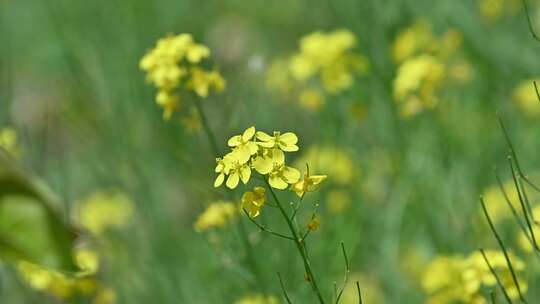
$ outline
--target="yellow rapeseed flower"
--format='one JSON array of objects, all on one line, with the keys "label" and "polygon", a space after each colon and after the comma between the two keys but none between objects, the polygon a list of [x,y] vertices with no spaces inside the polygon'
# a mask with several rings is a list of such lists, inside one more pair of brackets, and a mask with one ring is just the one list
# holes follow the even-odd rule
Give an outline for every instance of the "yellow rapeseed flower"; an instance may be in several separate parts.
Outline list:
[{"label": "yellow rapeseed flower", "polygon": [[141,60],[139,64],[140,69],[147,73],[147,81],[154,85],[158,89],[158,93],[156,97],[156,103],[163,108],[164,112],[163,116],[165,120],[169,120],[174,112],[179,111],[180,107],[180,99],[178,90],[181,88],[195,92],[198,96],[203,98],[208,96],[211,89],[219,92],[223,90],[225,86],[225,81],[217,70],[207,71],[198,66],[202,60],[209,57],[210,51],[207,47],[194,41],[191,35],[187,34],[181,34],[177,35],[170,35],[164,38],[159,39],[155,47],[148,52]]},{"label": "yellow rapeseed flower", "polygon": [[79,219],[82,226],[95,235],[100,235],[111,229],[124,227],[128,225],[134,213],[134,205],[130,198],[125,194],[113,191],[102,191],[94,193],[79,203]]},{"label": "yellow rapeseed flower", "polygon": [[270,149],[274,148],[279,149],[286,152],[294,152],[300,150],[296,144],[298,140],[297,136],[293,133],[289,132],[282,134],[276,130],[273,134],[275,136],[271,136],[264,132],[258,131],[256,134],[258,140],[261,141],[257,143],[261,146]]},{"label": "yellow rapeseed flower", "polygon": [[307,225],[307,228],[311,231],[316,231],[320,226],[320,222],[321,222],[319,217],[317,216],[313,216],[310,220]]},{"label": "yellow rapeseed flower", "polygon": [[327,175],[310,175],[309,166],[307,166],[306,171],[302,179],[301,179],[290,188],[301,198],[306,192],[312,192],[318,189],[319,185],[327,178]]},{"label": "yellow rapeseed flower", "polygon": [[237,216],[238,210],[234,203],[226,201],[215,201],[209,205],[206,209],[197,219],[194,225],[194,229],[198,232],[201,232],[215,228],[223,228]]},{"label": "yellow rapeseed flower", "polygon": [[262,187],[254,187],[253,191],[249,191],[244,193],[241,199],[241,205],[242,209],[246,211],[251,218],[257,217],[260,213],[261,208],[263,207],[266,201],[265,189]]},{"label": "yellow rapeseed flower", "polygon": [[289,185],[297,182],[300,177],[300,172],[296,169],[292,167],[286,166],[284,154],[282,150],[274,149],[265,156],[260,156],[255,159],[252,166],[261,174],[269,176],[268,180],[270,185],[274,188],[279,189],[286,189]]},{"label": "yellow rapeseed flower", "polygon": [[238,135],[231,137],[228,141],[228,146],[235,149],[234,150],[236,154],[242,163],[246,163],[250,157],[258,152],[258,145],[252,140],[256,132],[255,127],[250,127],[244,131],[242,135]]}]

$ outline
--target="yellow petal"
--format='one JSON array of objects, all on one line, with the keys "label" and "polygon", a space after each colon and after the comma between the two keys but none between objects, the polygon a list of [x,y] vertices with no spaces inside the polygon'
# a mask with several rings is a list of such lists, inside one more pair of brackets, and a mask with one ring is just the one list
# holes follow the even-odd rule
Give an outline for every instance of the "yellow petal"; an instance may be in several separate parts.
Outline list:
[{"label": "yellow petal", "polygon": [[214,187],[216,187],[216,188],[222,185],[222,184],[224,180],[225,175],[222,173],[218,175],[214,183]]},{"label": "yellow petal", "polygon": [[279,140],[289,146],[290,145],[294,145],[298,142],[298,138],[295,134],[291,132],[287,132],[279,136]]},{"label": "yellow petal", "polygon": [[313,176],[309,176],[309,183],[313,185],[317,185],[321,183],[322,182],[327,179],[327,175],[311,175]]},{"label": "yellow petal", "polygon": [[280,149],[276,149],[272,150],[272,162],[279,164],[283,164],[285,161],[285,157],[283,151],[279,150]]},{"label": "yellow petal", "polygon": [[280,143],[279,148],[284,151],[287,152],[294,152],[299,150],[299,147],[296,145],[285,145]]},{"label": "yellow petal", "polygon": [[245,130],[242,136],[242,140],[245,142],[249,141],[255,134],[255,127],[251,127]]},{"label": "yellow petal", "polygon": [[274,188],[282,190],[287,188],[288,186],[288,184],[283,180],[279,177],[274,175],[275,176],[270,176],[269,181],[270,186],[271,186]]},{"label": "yellow petal", "polygon": [[257,131],[256,134],[257,139],[258,139],[265,142],[269,141],[273,139],[273,137],[264,132],[261,131]]},{"label": "yellow petal", "polygon": [[259,145],[266,148],[273,148],[275,146],[275,142],[271,140],[272,141],[258,142],[258,146]]},{"label": "yellow petal", "polygon": [[241,139],[243,138],[239,135],[237,135],[232,137],[228,140],[228,144],[230,147],[234,147],[237,146],[241,144]]},{"label": "yellow petal", "polygon": [[257,153],[258,151],[258,146],[255,142],[251,141],[246,144],[246,145],[250,151],[250,152],[252,155]]},{"label": "yellow petal", "polygon": [[261,174],[267,174],[271,172],[273,167],[273,165],[270,159],[262,157],[257,157],[252,163],[255,170]]},{"label": "yellow petal", "polygon": [[230,189],[235,189],[239,182],[239,176],[237,172],[233,172],[228,178],[226,182],[226,186]]},{"label": "yellow petal", "polygon": [[240,174],[241,179],[244,184],[247,184],[248,180],[249,181],[251,173],[251,170],[249,166],[245,165],[246,166],[242,166]]},{"label": "yellow petal", "polygon": [[240,164],[244,164],[247,163],[251,156],[250,148],[244,145],[243,145],[241,146],[240,146],[233,151],[234,153],[234,155]]},{"label": "yellow petal", "polygon": [[291,184],[296,183],[299,179],[301,175],[299,171],[300,170],[294,169],[296,168],[288,167],[287,166],[283,169],[282,173],[284,178],[287,183]]}]

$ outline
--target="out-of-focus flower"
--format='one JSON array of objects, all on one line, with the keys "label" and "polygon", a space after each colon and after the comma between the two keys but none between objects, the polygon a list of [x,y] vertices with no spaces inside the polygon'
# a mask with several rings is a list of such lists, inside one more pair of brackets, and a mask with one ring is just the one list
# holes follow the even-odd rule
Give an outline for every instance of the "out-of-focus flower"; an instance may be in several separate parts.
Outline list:
[{"label": "out-of-focus flower", "polygon": [[[526,229],[526,234],[522,231],[519,232],[518,237],[518,245],[526,252],[530,253],[534,251],[533,244],[533,238],[528,229]],[[540,206],[535,206],[532,211],[532,227],[534,236],[534,240],[539,247],[540,245]]]},{"label": "out-of-focus flower", "polygon": [[344,212],[349,207],[351,203],[351,199],[350,195],[347,191],[341,190],[331,190],[326,196],[325,203],[326,201],[326,206],[330,212],[335,213],[335,214]]},{"label": "out-of-focus flower", "polygon": [[[493,287],[497,285],[496,280],[480,252],[475,252],[467,257],[459,256],[442,256],[438,257],[431,262],[426,269],[423,275],[422,282],[422,286],[424,290],[429,296],[428,303],[486,303],[481,292],[481,287]],[[490,264],[498,274],[505,289],[513,300],[519,296],[511,276],[510,271],[503,253],[500,251],[488,250],[484,252]],[[510,252],[509,258],[518,277],[520,288],[524,293],[527,289],[527,284],[520,276],[526,265],[521,260]]]},{"label": "out-of-focus flower", "polygon": [[386,303],[385,299],[384,294],[378,281],[377,278],[372,275],[363,273],[350,273],[349,284],[345,287],[342,298],[340,303],[347,304],[355,304],[359,303],[358,294],[357,288],[355,282],[358,281],[360,286],[362,299],[362,303],[381,304]]},{"label": "out-of-focus flower", "polygon": [[112,304],[117,303],[117,297],[116,292],[112,289],[111,288],[103,287],[98,290],[92,302],[92,304]]},{"label": "out-of-focus flower", "polygon": [[[506,199],[507,198],[516,210],[520,210],[521,207],[517,190],[516,189],[513,180],[511,180],[503,183],[503,189],[500,188],[498,184],[490,186],[484,190],[483,194],[483,198],[485,202],[486,208],[493,222],[496,223],[501,221],[512,217],[512,214],[510,210]],[[479,209],[480,214],[483,218],[483,211]],[[505,194],[506,192],[506,197],[505,199]]]},{"label": "out-of-focus flower", "polygon": [[236,217],[238,213],[238,209],[234,203],[226,201],[215,201],[209,205],[206,209],[197,219],[194,225],[194,227],[197,232],[201,232],[216,228],[223,228],[229,223]]},{"label": "out-of-focus flower", "polygon": [[225,85],[225,81],[217,70],[207,71],[198,66],[204,58],[208,58],[210,54],[210,50],[204,45],[194,42],[192,36],[188,34],[180,34],[178,35],[172,35],[159,39],[155,47],[143,56],[139,64],[140,68],[147,73],[147,80],[157,88],[156,103],[163,108],[164,112],[163,116],[165,120],[171,119],[173,113],[180,109],[180,99],[178,91],[181,88],[195,92],[198,96],[204,98],[208,96],[211,89],[217,92],[223,91]]},{"label": "out-of-focus flower", "polygon": [[540,116],[540,101],[536,93],[533,83],[533,81],[537,81],[537,85],[540,85],[540,79],[531,79],[520,82],[513,91],[513,99],[517,104],[522,113],[530,117],[536,117]]},{"label": "out-of-focus flower", "polygon": [[18,157],[20,153],[19,147],[18,146],[18,142],[17,133],[15,129],[10,127],[5,127],[1,129],[0,130],[0,149],[2,149],[10,155],[14,157]]},{"label": "out-of-focus flower", "polygon": [[269,89],[278,91],[286,95],[293,93],[293,99],[299,101],[300,105],[310,110],[318,110],[322,105],[326,94],[335,95],[353,87],[355,76],[367,73],[369,63],[367,58],[355,51],[357,40],[353,33],[347,30],[341,29],[330,32],[317,31],[302,37],[299,44],[299,50],[287,59],[276,60],[269,68],[266,82]]},{"label": "out-of-focus flower", "polygon": [[95,235],[100,235],[111,229],[123,228],[129,224],[134,212],[134,205],[130,198],[125,194],[114,191],[100,191],[94,193],[79,203],[79,219],[82,226]]},{"label": "out-of-focus flower", "polygon": [[420,20],[411,26],[401,31],[395,39],[392,51],[393,60],[398,64],[398,70],[393,85],[393,91],[394,97],[400,109],[400,114],[405,118],[409,118],[425,110],[433,108],[437,105],[442,85],[447,83],[451,80],[458,84],[468,83],[472,78],[473,73],[470,65],[457,55],[462,43],[462,34],[453,29],[448,29],[442,36],[436,36],[433,32],[430,24],[424,20]]},{"label": "out-of-focus flower", "polygon": [[86,296],[91,297],[98,290],[99,285],[94,276],[97,272],[99,267],[99,260],[96,252],[86,249],[84,250],[76,250],[74,255],[76,264],[80,271],[73,273],[63,273],[58,271],[45,268],[37,264],[22,260],[17,263],[17,270],[22,279],[32,288],[38,291],[49,294],[60,299],[68,300],[76,296]]},{"label": "out-of-focus flower", "polygon": [[267,296],[260,294],[256,294],[252,295],[249,295],[245,296],[238,300],[233,303],[235,304],[279,304],[280,302],[277,297],[269,295]]},{"label": "out-of-focus flower", "polygon": [[308,164],[311,171],[316,172],[323,172],[328,175],[331,176],[332,182],[341,185],[347,185],[353,182],[354,177],[357,175],[359,170],[355,168],[354,161],[351,154],[346,150],[338,147],[330,146],[311,146],[295,163],[295,167],[304,167]]},{"label": "out-of-focus flower", "polygon": [[420,56],[409,59],[402,64],[399,68],[394,83],[394,98],[401,107],[401,115],[404,117],[410,117],[415,115],[425,109],[429,109],[435,107],[438,101],[437,97],[435,93],[443,81],[445,72],[444,65],[435,57],[428,55],[420,55]]},{"label": "out-of-focus flower", "polygon": [[266,201],[265,189],[262,187],[254,187],[253,191],[249,191],[244,193],[241,199],[241,205],[242,209],[246,211],[251,218],[257,217],[260,213],[261,208],[263,207]]}]

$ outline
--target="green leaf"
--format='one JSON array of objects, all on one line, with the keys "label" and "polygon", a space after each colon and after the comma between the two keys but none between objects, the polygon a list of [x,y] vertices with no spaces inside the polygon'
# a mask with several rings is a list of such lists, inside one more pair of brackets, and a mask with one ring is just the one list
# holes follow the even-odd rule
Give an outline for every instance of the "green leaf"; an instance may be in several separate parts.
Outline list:
[{"label": "green leaf", "polygon": [[48,267],[69,271],[76,271],[71,254],[75,238],[75,230],[64,219],[57,199],[47,187],[29,174],[16,167],[12,160],[0,155],[0,259],[13,262],[22,259]]}]

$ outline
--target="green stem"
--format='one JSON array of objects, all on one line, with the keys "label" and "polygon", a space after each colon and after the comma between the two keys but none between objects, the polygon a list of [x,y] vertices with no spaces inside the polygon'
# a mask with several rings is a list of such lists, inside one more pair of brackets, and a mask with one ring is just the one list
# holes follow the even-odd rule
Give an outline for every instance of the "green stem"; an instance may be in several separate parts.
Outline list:
[{"label": "green stem", "polygon": [[286,221],[289,228],[293,236],[294,242],[299,252],[304,264],[305,270],[311,284],[312,288],[316,294],[318,299],[321,304],[324,304],[325,302],[320,291],[315,278],[308,258],[304,249],[305,247],[303,240],[299,238],[299,235],[288,215],[278,198],[273,189],[269,184],[267,179],[264,179],[265,183],[278,207],[282,215]]},{"label": "green stem", "polygon": [[[240,232],[241,238],[246,251],[248,264],[250,265],[252,272],[259,284],[257,284],[261,289],[264,294],[267,294],[266,284],[264,283],[262,274],[256,262],[255,256],[253,250],[253,248],[248,238],[246,230],[242,221],[240,220],[238,224],[238,228]],[[211,148],[213,153],[216,157],[220,155],[220,152],[217,143],[216,138],[209,124],[200,100],[201,99],[195,98],[194,104],[201,119],[202,124],[209,144]]]}]

